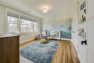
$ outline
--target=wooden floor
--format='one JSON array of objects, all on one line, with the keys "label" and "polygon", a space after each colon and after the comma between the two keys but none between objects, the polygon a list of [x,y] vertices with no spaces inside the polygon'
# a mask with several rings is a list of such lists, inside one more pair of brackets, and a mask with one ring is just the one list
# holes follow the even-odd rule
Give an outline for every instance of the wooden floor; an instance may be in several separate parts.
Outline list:
[{"label": "wooden floor", "polygon": [[36,41],[34,39],[36,38],[32,38],[32,39],[19,45],[21,49],[22,48],[25,47],[31,44],[33,43],[31,42]]},{"label": "wooden floor", "polygon": [[73,45],[70,41],[65,41],[67,40],[63,41],[65,40],[59,42],[59,47],[55,54],[51,63],[80,63],[77,53]]},{"label": "wooden floor", "polygon": [[[73,44],[69,41],[65,40],[61,40],[63,41],[58,42],[59,46],[56,52],[55,53],[51,63],[80,63],[78,56]],[[32,43],[32,41],[30,42],[25,43],[20,46],[21,47],[28,45]]]},{"label": "wooden floor", "polygon": [[25,42],[21,44],[20,43],[20,48],[26,47],[27,46],[31,44],[32,44],[33,41],[31,40],[32,41]]}]

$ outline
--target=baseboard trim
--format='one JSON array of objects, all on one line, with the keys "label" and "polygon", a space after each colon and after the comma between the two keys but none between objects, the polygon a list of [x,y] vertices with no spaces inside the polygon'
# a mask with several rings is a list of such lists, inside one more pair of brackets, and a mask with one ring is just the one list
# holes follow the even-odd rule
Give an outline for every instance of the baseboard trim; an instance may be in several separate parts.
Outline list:
[{"label": "baseboard trim", "polygon": [[34,42],[34,39],[32,39],[27,41],[26,41],[20,44],[19,43],[20,47],[23,47],[32,43],[33,40]]}]

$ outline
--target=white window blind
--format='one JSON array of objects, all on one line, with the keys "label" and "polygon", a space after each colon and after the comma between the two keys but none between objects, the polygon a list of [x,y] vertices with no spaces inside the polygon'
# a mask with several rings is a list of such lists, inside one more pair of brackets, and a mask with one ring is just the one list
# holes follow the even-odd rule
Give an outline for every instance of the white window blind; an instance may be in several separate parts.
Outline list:
[{"label": "white window blind", "polygon": [[18,25],[18,18],[14,17],[8,16],[8,30],[9,32],[18,33],[19,32]]},{"label": "white window blind", "polygon": [[34,31],[37,32],[38,32],[38,22],[34,22]]},{"label": "white window blind", "polygon": [[21,20],[21,32],[33,32],[33,22],[28,20],[22,19]]},{"label": "white window blind", "polygon": [[38,21],[37,23],[38,19],[31,17],[32,16],[20,15],[15,13],[9,12],[7,12],[8,20],[8,30],[9,32],[18,33],[23,33],[27,32],[25,33],[32,32],[38,32]]}]

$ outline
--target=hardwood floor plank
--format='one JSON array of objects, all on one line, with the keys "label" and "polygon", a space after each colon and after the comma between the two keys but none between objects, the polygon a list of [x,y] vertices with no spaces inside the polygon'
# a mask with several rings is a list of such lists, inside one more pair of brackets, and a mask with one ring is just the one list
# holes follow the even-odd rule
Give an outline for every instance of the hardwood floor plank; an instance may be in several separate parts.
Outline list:
[{"label": "hardwood floor plank", "polygon": [[59,43],[59,47],[55,54],[53,58],[52,63],[80,63],[77,53],[73,45],[70,41],[62,40],[64,41],[60,41]]}]

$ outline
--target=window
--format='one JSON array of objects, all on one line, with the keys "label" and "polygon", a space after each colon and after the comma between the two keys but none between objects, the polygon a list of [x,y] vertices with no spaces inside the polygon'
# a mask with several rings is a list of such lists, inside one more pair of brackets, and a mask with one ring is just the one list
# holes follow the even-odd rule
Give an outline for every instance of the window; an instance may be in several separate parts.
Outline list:
[{"label": "window", "polygon": [[[28,19],[25,19],[25,18],[16,18],[16,17],[8,16],[8,31],[13,33],[20,33],[21,32],[21,33],[28,33],[28,32],[38,32],[38,23],[30,20]],[[19,32],[19,31],[21,31]],[[20,20],[19,19],[20,19]],[[19,21],[18,21],[19,20]]]},{"label": "window", "polygon": [[21,32],[33,32],[33,22],[28,20],[22,19],[21,20]]},{"label": "window", "polygon": [[37,32],[38,32],[38,23],[36,22],[34,22],[34,31]]},{"label": "window", "polygon": [[8,28],[9,26],[8,30],[9,32],[13,32],[17,33],[19,31],[18,28],[17,19],[19,18],[8,16]]}]

